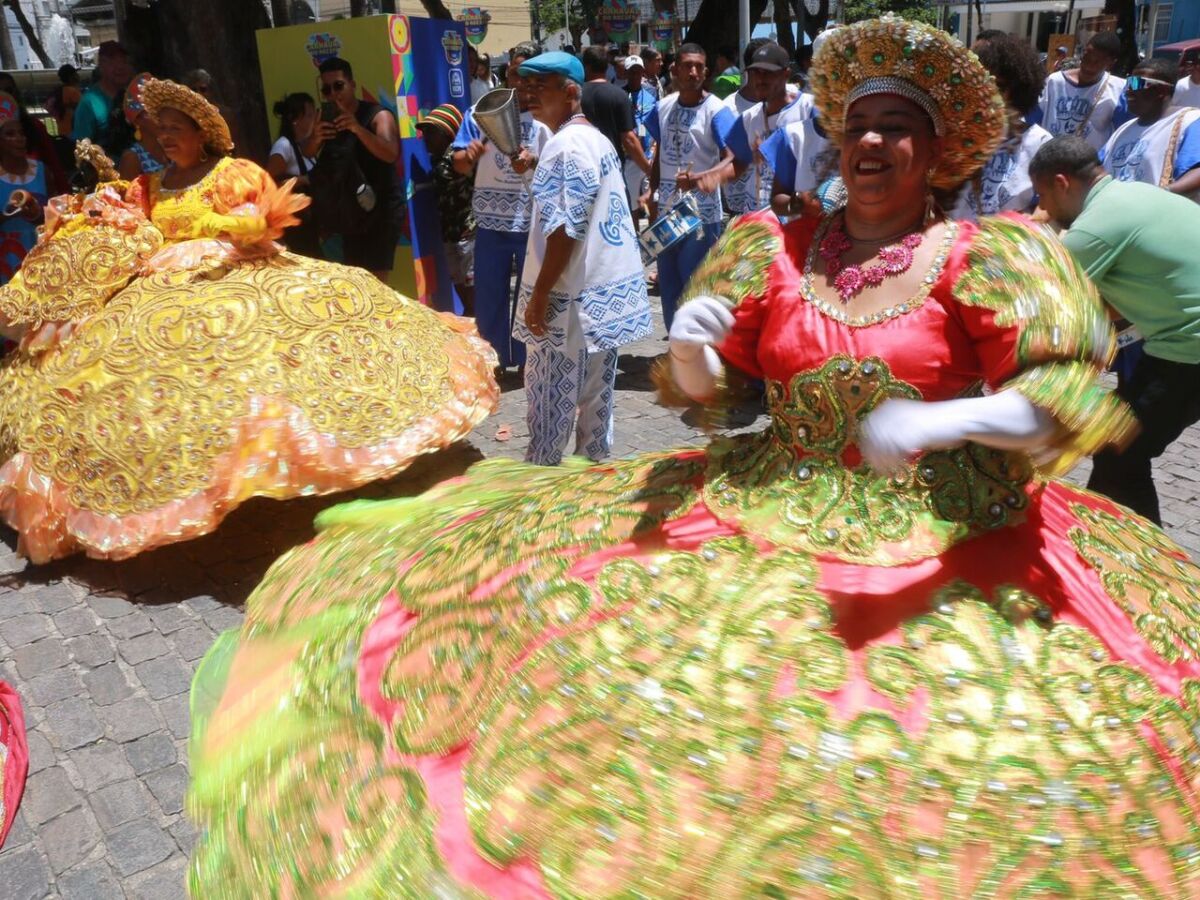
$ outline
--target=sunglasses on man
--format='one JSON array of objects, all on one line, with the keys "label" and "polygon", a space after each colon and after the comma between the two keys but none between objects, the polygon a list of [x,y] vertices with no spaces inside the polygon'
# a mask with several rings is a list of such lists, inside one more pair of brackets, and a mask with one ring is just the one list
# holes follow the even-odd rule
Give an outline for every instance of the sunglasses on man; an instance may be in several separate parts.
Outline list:
[{"label": "sunglasses on man", "polygon": [[1169,82],[1144,76],[1133,75],[1126,79],[1126,90],[1130,92],[1138,92],[1149,89],[1156,86],[1163,87],[1175,87]]},{"label": "sunglasses on man", "polygon": [[323,96],[328,96],[335,92],[340,92],[346,87],[347,82],[339,80],[331,84],[327,83],[321,86],[320,91]]}]

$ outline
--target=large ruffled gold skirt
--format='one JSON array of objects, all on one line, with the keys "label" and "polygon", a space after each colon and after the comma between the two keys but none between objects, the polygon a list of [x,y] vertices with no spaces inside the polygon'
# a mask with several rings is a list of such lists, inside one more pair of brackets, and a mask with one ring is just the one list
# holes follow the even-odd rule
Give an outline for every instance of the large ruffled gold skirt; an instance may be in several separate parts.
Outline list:
[{"label": "large ruffled gold skirt", "polygon": [[80,550],[100,558],[125,558],[153,547],[210,532],[236,506],[253,495],[280,498],[345,490],[401,471],[417,457],[456,442],[495,408],[499,395],[492,373],[496,357],[469,320],[435,312],[394,292],[365,271],[283,253],[269,258],[189,271],[161,272],[135,279],[101,309],[84,320],[65,341],[43,352],[15,352],[0,365],[0,513],[20,534],[20,551],[39,563]]}]

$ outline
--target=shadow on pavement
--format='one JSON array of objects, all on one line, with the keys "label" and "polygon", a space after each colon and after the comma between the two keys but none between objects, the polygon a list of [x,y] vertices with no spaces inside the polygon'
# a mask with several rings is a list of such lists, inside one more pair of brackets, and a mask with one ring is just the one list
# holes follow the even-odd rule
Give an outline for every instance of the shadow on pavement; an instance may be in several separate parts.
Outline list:
[{"label": "shadow on pavement", "polygon": [[[419,458],[410,468],[390,480],[371,483],[355,490],[326,496],[296,498],[285,501],[254,497],[232,512],[213,533],[193,540],[173,544],[121,561],[94,560],[79,554],[41,566],[26,564],[23,570],[0,577],[0,587],[18,588],[28,584],[47,584],[67,578],[86,587],[90,593],[117,595],[148,605],[173,603],[207,593],[221,603],[240,605],[275,560],[286,551],[312,538],[314,516],[329,507],[355,499],[383,499],[416,495],[442,481],[462,474],[468,467],[484,457],[477,448],[461,442],[445,450]],[[2,527],[0,538],[11,550],[16,547],[17,532]]]}]

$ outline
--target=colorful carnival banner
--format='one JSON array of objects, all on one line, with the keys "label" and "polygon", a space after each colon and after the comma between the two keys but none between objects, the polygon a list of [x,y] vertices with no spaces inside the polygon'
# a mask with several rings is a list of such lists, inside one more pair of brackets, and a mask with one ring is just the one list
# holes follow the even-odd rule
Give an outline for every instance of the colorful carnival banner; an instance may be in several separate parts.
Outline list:
[{"label": "colorful carnival banner", "polygon": [[485,39],[491,17],[488,11],[479,7],[466,7],[456,19],[464,25],[466,38],[472,45],[479,45]]},{"label": "colorful carnival banner", "polygon": [[653,25],[651,37],[656,49],[664,52],[670,50],[673,44],[675,22],[673,13],[667,11],[660,11],[656,16]]},{"label": "colorful carnival banner", "polygon": [[609,40],[617,42],[631,40],[636,37],[636,27],[640,17],[640,12],[632,0],[606,0],[596,13],[599,23],[607,33]]},{"label": "colorful carnival banner", "polygon": [[[396,165],[406,203],[401,237],[389,283],[405,294],[443,310],[456,306],[442,245],[431,163],[415,124],[423,112],[445,102],[465,110],[468,104],[465,25],[459,22],[392,15],[321,22],[319,30],[311,24],[259,30],[257,39],[265,97],[271,102],[292,92],[305,91],[320,102],[318,67],[323,60],[339,55],[352,64],[361,100],[378,103],[396,115],[401,141],[401,156]],[[278,136],[279,120],[269,116],[268,123],[272,135]]]}]

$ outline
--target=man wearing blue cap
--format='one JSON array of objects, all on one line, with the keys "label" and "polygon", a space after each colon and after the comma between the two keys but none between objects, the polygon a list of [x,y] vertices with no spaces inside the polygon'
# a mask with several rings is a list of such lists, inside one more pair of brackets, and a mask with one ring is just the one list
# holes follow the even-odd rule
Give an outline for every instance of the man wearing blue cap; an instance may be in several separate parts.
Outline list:
[{"label": "man wearing blue cap", "polygon": [[567,53],[551,51],[528,60],[518,68],[529,93],[529,112],[554,132],[544,146],[534,176],[532,221],[518,305],[516,336],[527,343],[528,353],[525,376],[530,442],[525,459],[543,465],[559,465],[574,426],[575,454],[598,460],[610,455],[613,435],[614,389],[619,346],[651,334],[651,318],[637,238],[627,201],[622,167],[612,143],[580,112],[584,70],[579,60]]}]

